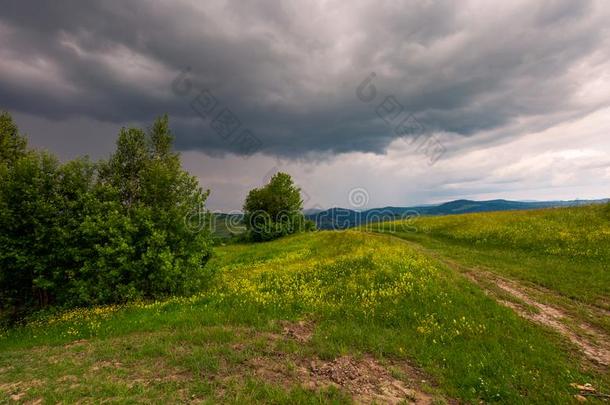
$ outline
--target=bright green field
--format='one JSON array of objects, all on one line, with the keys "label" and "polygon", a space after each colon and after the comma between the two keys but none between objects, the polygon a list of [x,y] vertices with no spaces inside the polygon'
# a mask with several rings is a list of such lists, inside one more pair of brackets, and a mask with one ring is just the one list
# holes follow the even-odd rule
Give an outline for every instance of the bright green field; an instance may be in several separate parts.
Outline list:
[{"label": "bright green field", "polygon": [[570,299],[610,310],[610,208],[606,204],[581,207],[486,213],[436,217],[423,217],[404,223],[398,222],[375,225],[374,230],[391,233],[402,238],[416,242],[430,249],[470,266],[480,266],[501,274],[545,287]]},{"label": "bright green field", "polygon": [[[6,331],[0,339],[0,400],[30,401],[40,399],[45,403],[67,402],[162,403],[189,402],[219,403],[349,403],[352,399],[343,389],[330,387],[315,389],[300,384],[298,368],[316,358],[326,362],[346,354],[357,359],[371,356],[407,386],[416,385],[440,403],[453,399],[471,403],[487,402],[516,403],[572,403],[574,392],[569,383],[589,382],[602,389],[610,387],[610,377],[602,370],[585,366],[575,348],[557,333],[530,323],[496,302],[459,273],[395,237],[350,231],[303,234],[264,244],[236,245],[219,248],[207,269],[215,274],[210,288],[195,297],[170,299],[166,302],[136,304],[122,308],[110,307],[74,311],[40,319],[24,328]],[[312,338],[302,341],[282,337],[282,320],[307,320],[312,326]],[[274,378],[256,373],[258,363],[275,362]],[[400,365],[416,367],[425,377],[415,381],[401,370]],[[604,295],[606,287],[597,286],[592,300]],[[597,252],[585,259],[598,260]]]}]

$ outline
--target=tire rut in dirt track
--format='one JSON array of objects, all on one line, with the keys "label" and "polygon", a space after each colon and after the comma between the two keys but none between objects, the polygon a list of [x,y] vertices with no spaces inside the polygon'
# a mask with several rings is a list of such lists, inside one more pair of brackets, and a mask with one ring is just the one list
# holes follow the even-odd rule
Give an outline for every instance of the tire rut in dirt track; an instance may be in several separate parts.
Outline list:
[{"label": "tire rut in dirt track", "polygon": [[[578,321],[561,309],[535,300],[525,287],[519,286],[516,282],[499,277],[490,273],[478,272],[471,272],[463,274],[481,287],[501,304],[512,309],[520,316],[534,322],[551,328],[565,337],[576,346],[587,358],[595,363],[606,367],[610,365],[610,338],[602,332],[585,323]],[[483,280],[494,284],[505,293],[533,308],[537,311],[535,312],[528,311],[526,307],[518,303],[500,298],[495,293],[484,286]],[[581,333],[576,333],[568,324],[577,326]]]}]

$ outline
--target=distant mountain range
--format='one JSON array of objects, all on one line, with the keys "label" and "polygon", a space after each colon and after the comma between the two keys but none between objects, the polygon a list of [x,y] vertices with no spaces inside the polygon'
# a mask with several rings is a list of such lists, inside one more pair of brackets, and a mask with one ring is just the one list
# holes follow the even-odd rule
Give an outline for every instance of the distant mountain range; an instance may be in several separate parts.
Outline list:
[{"label": "distant mountain range", "polygon": [[306,217],[316,223],[318,229],[345,229],[373,222],[392,220],[404,218],[428,215],[446,215],[481,212],[515,210],[537,209],[544,208],[574,206],[608,202],[610,199],[590,200],[550,201],[513,201],[500,199],[485,201],[475,201],[461,199],[437,205],[427,205],[408,207],[392,207],[376,208],[363,211],[358,211],[342,208],[332,208],[325,210],[308,210],[304,211]]}]

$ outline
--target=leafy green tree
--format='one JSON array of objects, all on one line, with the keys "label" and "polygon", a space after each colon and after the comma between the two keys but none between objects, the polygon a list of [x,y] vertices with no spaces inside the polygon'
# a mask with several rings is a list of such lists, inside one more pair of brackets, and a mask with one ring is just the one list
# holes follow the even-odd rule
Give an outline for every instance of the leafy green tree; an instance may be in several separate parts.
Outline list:
[{"label": "leafy green tree", "polygon": [[300,189],[294,183],[290,175],[279,172],[273,176],[269,183],[263,187],[251,190],[246,199],[243,207],[245,224],[252,238],[257,241],[271,240],[279,237],[313,228],[311,221],[306,221],[302,213],[303,203],[300,193]]},{"label": "leafy green tree", "polygon": [[30,153],[12,162],[11,166],[2,174],[0,194],[0,301],[3,306],[9,306],[18,312],[23,308],[50,302],[48,291],[52,286],[53,260],[60,248],[56,245],[59,232],[57,220],[60,200],[58,195],[59,163],[52,156],[42,153]]},{"label": "leafy green tree", "polygon": [[[169,129],[168,117],[164,116],[156,120],[147,133],[137,128],[123,129],[119,135],[116,152],[100,166],[100,189],[107,198],[99,198],[108,206],[118,201],[118,206],[98,217],[99,221],[87,224],[89,234],[100,239],[96,244],[96,254],[85,265],[85,270],[90,274],[98,274],[92,282],[105,291],[109,296],[98,293],[96,299],[85,298],[101,302],[119,301],[143,297],[159,297],[179,293],[187,293],[199,288],[203,277],[202,268],[211,255],[211,237],[207,229],[202,228],[192,229],[187,220],[192,211],[203,207],[209,193],[200,188],[196,179],[181,168],[180,156],[171,149],[173,137]],[[111,272],[100,272],[105,268],[113,268]],[[121,286],[116,289],[103,287],[114,285]],[[93,286],[80,289],[90,291]]]},{"label": "leafy green tree", "polygon": [[18,129],[11,116],[6,112],[0,111],[0,165],[5,164],[9,165],[14,163],[17,160],[25,155],[27,143],[26,139],[18,133]]},{"label": "leafy green tree", "polygon": [[205,229],[193,229],[186,220],[193,210],[203,207],[209,193],[201,190],[196,179],[182,169],[179,155],[172,150],[173,137],[170,131],[167,116],[159,118],[147,132],[135,128],[123,129],[119,135],[116,152],[106,161],[94,164],[87,159],[79,159],[63,164],[50,154],[26,150],[26,143],[7,113],[0,116],[0,202],[0,314],[10,312],[17,317],[34,309],[50,305],[71,306],[119,302],[140,298],[158,298],[173,294],[188,293],[200,288],[206,277],[203,267],[211,253],[211,237]]},{"label": "leafy green tree", "polygon": [[32,309],[55,304],[62,304],[72,301],[71,286],[91,248],[80,232],[83,221],[93,213],[95,166],[86,159],[79,159],[63,165],[49,153],[26,150],[26,139],[18,133],[17,127],[6,112],[0,116],[0,141],[2,145],[0,167],[0,309],[8,310],[14,318]]}]

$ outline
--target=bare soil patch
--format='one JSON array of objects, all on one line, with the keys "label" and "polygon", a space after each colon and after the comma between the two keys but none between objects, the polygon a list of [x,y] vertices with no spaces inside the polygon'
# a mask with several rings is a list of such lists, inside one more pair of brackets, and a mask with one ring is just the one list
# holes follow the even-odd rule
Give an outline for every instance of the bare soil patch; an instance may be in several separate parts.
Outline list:
[{"label": "bare soil patch", "polygon": [[309,321],[303,321],[303,320],[295,323],[289,322],[282,322],[283,330],[282,332],[284,336],[298,341],[299,342],[304,343],[309,341],[313,335],[314,329],[315,327],[313,322]]},{"label": "bare soil patch", "polygon": [[[391,375],[386,368],[380,365],[374,358],[367,356],[358,360],[348,356],[343,356],[329,362],[314,359],[310,364],[308,371],[309,384],[320,385],[326,385],[335,384],[351,394],[358,403],[369,403],[374,402],[391,404],[400,403],[406,401],[411,403],[424,404],[432,403],[432,397],[421,390],[412,381],[408,386],[402,381]],[[400,364],[400,368],[403,373],[414,380],[420,375],[416,370],[405,364]]]},{"label": "bare soil patch", "polygon": [[258,357],[249,361],[248,365],[254,370],[254,374],[264,380],[286,387],[300,385],[308,389],[317,390],[333,386],[350,395],[356,403],[365,404],[371,403],[390,404],[406,403],[423,404],[431,404],[434,398],[417,387],[416,381],[421,381],[421,373],[407,365],[393,362],[393,367],[400,370],[400,374],[406,375],[410,381],[409,385],[394,376],[373,357],[367,355],[360,359],[349,356],[342,356],[330,361],[325,361],[318,358],[308,359],[292,359],[286,356],[268,357]]},{"label": "bare soil patch", "polygon": [[[370,403],[391,404],[405,403],[428,404],[433,403],[434,397],[417,387],[426,377],[419,371],[405,362],[390,361],[384,366],[368,354],[359,359],[352,356],[342,356],[328,362],[317,357],[304,358],[277,352],[271,355],[256,357],[247,361],[247,366],[258,378],[287,388],[298,385],[308,389],[317,390],[333,386],[350,395],[356,403],[366,404]],[[315,324],[310,321],[289,322],[281,321],[283,339],[293,339],[304,344],[310,340],[315,330]],[[276,340],[279,336],[271,334],[271,340]],[[393,374],[398,374],[404,378],[399,379]],[[387,367],[396,372],[392,374]]]}]

